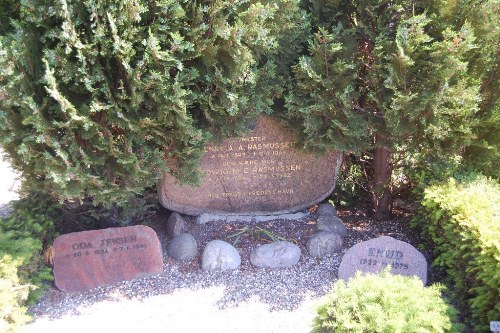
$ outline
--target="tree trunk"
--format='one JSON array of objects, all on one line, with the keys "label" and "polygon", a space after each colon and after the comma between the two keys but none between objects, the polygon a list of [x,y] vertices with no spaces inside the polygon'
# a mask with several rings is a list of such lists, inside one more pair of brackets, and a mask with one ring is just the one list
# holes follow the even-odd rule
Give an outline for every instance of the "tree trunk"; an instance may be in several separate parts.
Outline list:
[{"label": "tree trunk", "polygon": [[392,194],[391,177],[392,173],[391,152],[385,147],[378,145],[380,142],[380,138],[377,134],[375,137],[375,143],[376,147],[373,154],[373,175],[372,198],[372,204],[373,214],[376,219],[386,219],[391,217]]}]

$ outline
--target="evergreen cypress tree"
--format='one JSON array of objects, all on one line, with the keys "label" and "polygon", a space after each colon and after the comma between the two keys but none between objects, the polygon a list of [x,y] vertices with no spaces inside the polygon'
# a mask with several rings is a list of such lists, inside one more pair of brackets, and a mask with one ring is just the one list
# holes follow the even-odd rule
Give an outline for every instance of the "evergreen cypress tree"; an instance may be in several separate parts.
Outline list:
[{"label": "evergreen cypress tree", "polygon": [[[269,112],[274,97],[282,93],[276,77],[278,46],[286,34],[299,28],[302,20],[297,1],[241,1],[129,0],[125,1],[67,0],[36,0],[20,3],[20,19],[12,21],[12,31],[0,40],[0,140],[14,167],[22,173],[28,187],[45,191],[59,199],[74,202],[91,199],[93,204],[124,205],[128,200],[154,184],[164,172],[172,172],[182,181],[196,183],[199,174],[197,168],[203,145],[209,138],[242,132],[259,113]],[[167,168],[165,159],[176,162]]]},{"label": "evergreen cypress tree", "polygon": [[381,219],[390,215],[391,196],[394,190],[393,171],[411,160],[412,166],[424,165],[433,161],[452,158],[463,150],[473,139],[474,116],[478,110],[480,100],[479,83],[468,76],[468,64],[475,46],[473,29],[466,23],[455,29],[437,24],[425,13],[425,7],[419,7],[420,2],[396,1],[331,1],[325,9],[337,15],[321,15],[321,6],[315,6],[315,1],[311,2],[308,8],[319,17],[313,22],[317,22],[315,40],[329,41],[328,47],[318,47],[319,42],[312,42],[308,53],[295,68],[295,85],[288,98],[288,113],[295,123],[301,123],[309,145],[324,146],[361,151],[368,157],[360,161],[364,169],[375,215]]},{"label": "evergreen cypress tree", "polygon": [[352,107],[352,102],[357,99],[359,95],[355,88],[355,81],[357,77],[357,67],[349,46],[344,45],[343,41],[349,38],[349,33],[344,31],[343,27],[340,25],[332,28],[330,32],[320,27],[309,44],[310,55],[301,57],[298,64],[294,66],[295,85],[292,89],[293,93],[288,95],[286,107],[288,119],[293,126],[303,128],[304,146],[313,148],[324,149],[334,144],[335,148],[341,150],[356,150],[363,147],[369,134],[369,123],[360,110]]},{"label": "evergreen cypress tree", "polygon": [[500,24],[500,2],[493,0],[480,1],[476,0],[467,1],[429,1],[429,6],[442,25],[452,26],[455,30],[467,22],[472,28],[476,37],[476,48],[472,50],[469,60],[468,74],[471,78],[480,82],[481,87],[480,91],[482,98],[479,111],[476,116],[476,121],[473,131],[476,137],[474,141],[465,149],[465,161],[472,166],[493,177],[500,178],[500,129],[500,80]]}]

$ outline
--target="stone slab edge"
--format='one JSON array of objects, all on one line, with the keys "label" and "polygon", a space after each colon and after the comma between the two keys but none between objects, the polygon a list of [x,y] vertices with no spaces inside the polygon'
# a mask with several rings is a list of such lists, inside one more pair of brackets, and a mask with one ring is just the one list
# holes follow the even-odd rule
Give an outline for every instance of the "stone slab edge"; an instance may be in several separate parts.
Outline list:
[{"label": "stone slab edge", "polygon": [[212,221],[222,221],[230,223],[235,222],[241,221],[246,222],[264,222],[276,220],[280,219],[289,220],[298,220],[312,216],[307,210],[302,212],[284,214],[268,215],[246,215],[238,214],[240,215],[222,214],[212,214],[204,213],[199,215],[195,220],[197,224],[205,224]]}]

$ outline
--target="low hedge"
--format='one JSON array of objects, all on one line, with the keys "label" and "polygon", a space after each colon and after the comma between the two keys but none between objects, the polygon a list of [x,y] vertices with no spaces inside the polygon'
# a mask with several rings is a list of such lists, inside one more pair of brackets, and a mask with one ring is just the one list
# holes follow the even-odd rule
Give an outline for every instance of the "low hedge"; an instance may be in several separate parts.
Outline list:
[{"label": "low hedge", "polygon": [[25,307],[30,291],[37,289],[34,285],[24,280],[20,276],[20,270],[24,264],[29,264],[33,256],[33,250],[37,248],[37,241],[32,239],[28,239],[21,241],[12,239],[11,233],[5,234],[0,234],[0,332],[14,332],[22,325],[29,321],[30,317],[26,314],[27,308]]},{"label": "low hedge", "polygon": [[60,213],[57,203],[51,202],[49,198],[42,193],[33,193],[28,196],[13,203],[12,212],[9,217],[0,219],[0,332],[14,332],[31,319],[27,313],[27,306],[43,295],[47,282],[53,279],[50,268],[46,265],[42,250],[51,244],[56,235],[55,231],[54,222]]},{"label": "low hedge", "polygon": [[385,333],[416,333],[420,332],[437,333],[445,333],[460,332],[462,326],[456,323],[456,310],[441,297],[441,286],[437,285],[425,287],[420,279],[416,277],[409,277],[391,274],[389,270],[385,270],[380,275],[368,274],[364,275],[358,274],[347,282],[341,280],[337,282],[322,304],[318,307],[316,316],[313,323],[313,333],[333,332],[340,333],[362,332]]},{"label": "low hedge", "polygon": [[430,186],[425,190],[420,213],[413,221],[414,225],[419,228],[425,238],[432,241],[436,258],[433,265],[440,268],[446,275],[445,281],[450,287],[455,302],[460,308],[464,317],[464,321],[473,328],[475,332],[489,332],[489,322],[493,320],[499,320],[500,306],[500,185],[495,181],[480,175],[470,175],[459,179],[450,178],[448,182]]}]

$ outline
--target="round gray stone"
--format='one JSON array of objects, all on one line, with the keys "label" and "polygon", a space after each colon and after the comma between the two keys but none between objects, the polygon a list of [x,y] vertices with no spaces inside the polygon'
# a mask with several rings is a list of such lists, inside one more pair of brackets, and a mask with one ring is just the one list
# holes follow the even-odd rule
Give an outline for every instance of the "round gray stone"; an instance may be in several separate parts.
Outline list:
[{"label": "round gray stone", "polygon": [[181,260],[185,261],[193,259],[198,254],[197,243],[195,237],[188,233],[182,233],[174,238],[167,246],[167,254],[173,258],[177,260]]},{"label": "round gray stone", "polygon": [[297,245],[287,241],[281,241],[259,246],[252,251],[250,258],[252,265],[263,268],[267,267],[270,268],[280,268],[289,267],[297,264],[300,259],[301,251]]},{"label": "round gray stone", "polygon": [[308,241],[306,245],[306,248],[310,256],[318,258],[326,257],[338,252],[342,249],[342,238],[337,234],[333,232],[319,231],[312,236]]},{"label": "round gray stone", "polygon": [[186,222],[180,214],[176,212],[173,212],[167,221],[167,236],[171,239],[181,234],[185,229]]},{"label": "round gray stone", "polygon": [[347,235],[347,230],[341,219],[335,216],[331,215],[323,215],[318,217],[317,222],[317,226],[316,224],[317,231],[325,231],[334,232],[341,236],[343,238]]},{"label": "round gray stone", "polygon": [[225,271],[226,270],[231,270],[235,269],[239,267],[241,263],[241,258],[237,250],[230,244],[224,241],[220,240],[214,240],[207,243],[207,244],[203,252],[201,260],[202,262],[202,268],[204,271],[219,270]]},{"label": "round gray stone", "polygon": [[335,208],[332,204],[328,203],[324,203],[320,205],[317,210],[316,213],[321,216],[322,215],[331,215],[336,216],[337,213]]}]

